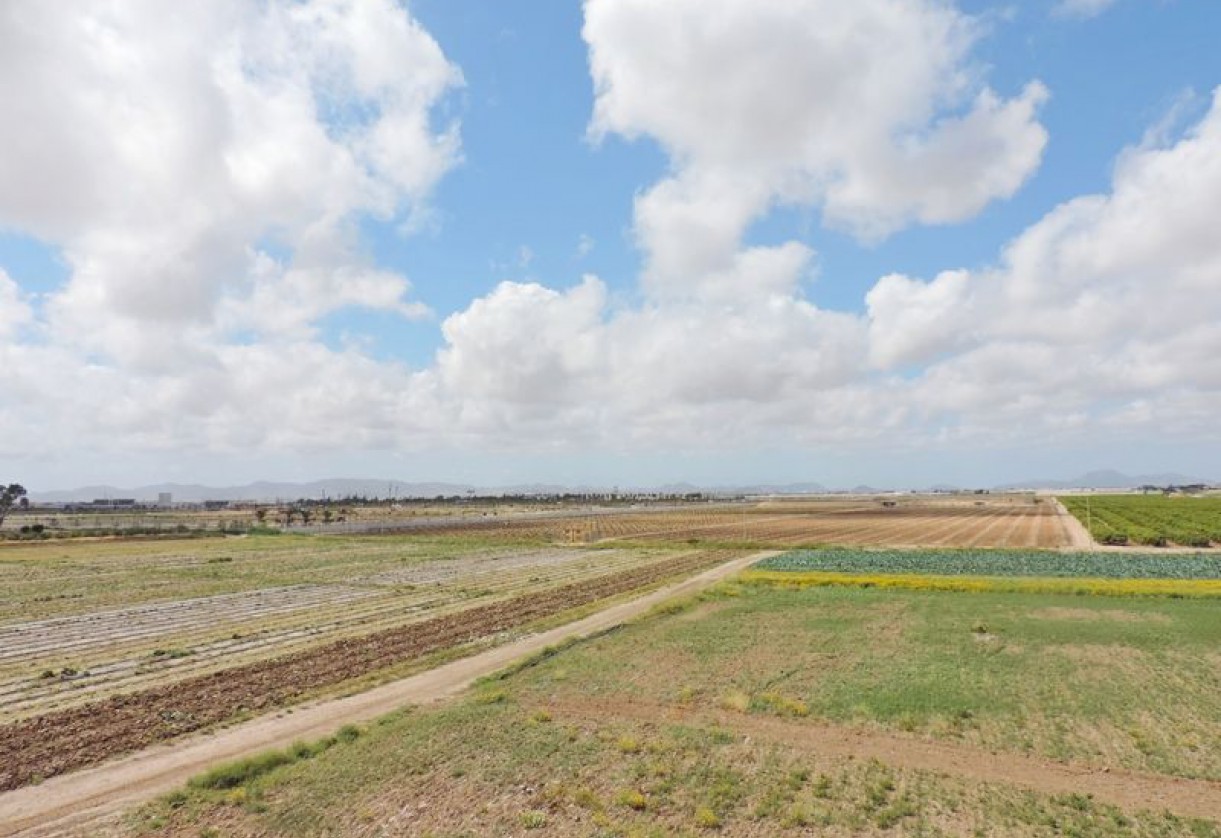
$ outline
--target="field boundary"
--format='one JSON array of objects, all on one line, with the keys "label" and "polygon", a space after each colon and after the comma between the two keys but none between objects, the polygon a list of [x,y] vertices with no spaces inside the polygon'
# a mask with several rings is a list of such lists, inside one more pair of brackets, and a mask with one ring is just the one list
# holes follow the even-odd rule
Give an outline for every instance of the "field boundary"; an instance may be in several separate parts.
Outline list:
[{"label": "field boundary", "polygon": [[1054,502],[1069,545],[1065,549],[1081,549],[1090,550],[1095,549],[1099,546],[1087,529],[1065,506],[1057,497]]},{"label": "field boundary", "polygon": [[348,697],[296,706],[292,713],[260,718],[210,734],[200,734],[147,749],[131,756],[0,794],[0,836],[41,836],[64,835],[117,815],[125,808],[177,788],[194,775],[215,764],[243,758],[299,740],[315,740],[334,734],[342,725],[369,721],[411,704],[427,704],[455,696],[479,678],[499,672],[520,659],[572,639],[596,634],[644,615],[655,606],[675,597],[692,595],[777,552],[766,551],[737,558],[634,599],[614,605],[575,622],[523,638],[410,677]]}]

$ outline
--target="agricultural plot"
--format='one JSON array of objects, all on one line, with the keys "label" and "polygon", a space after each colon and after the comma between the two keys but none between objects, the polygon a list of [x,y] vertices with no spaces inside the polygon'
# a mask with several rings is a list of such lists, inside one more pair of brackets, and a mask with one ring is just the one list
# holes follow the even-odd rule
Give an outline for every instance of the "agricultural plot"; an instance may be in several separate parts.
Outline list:
[{"label": "agricultural plot", "polygon": [[598,835],[668,834],[795,835],[1213,836],[1221,835],[1221,693],[1216,664],[1221,631],[1213,603],[1157,598],[1134,600],[1049,595],[954,594],[850,588],[788,589],[738,582],[614,632],[538,658],[482,686],[456,706],[396,715],[321,753],[298,747],[279,760],[218,769],[169,799],[148,807],[116,834],[193,835],[213,830],[234,834],[513,834]]},{"label": "agricultural plot", "polygon": [[[384,677],[433,655],[502,636],[524,625],[728,560],[732,552],[582,549],[517,551],[501,549],[435,559],[415,557],[407,567],[351,579],[346,586],[233,594],[189,602],[138,606],[120,611],[3,626],[11,653],[0,669],[0,789],[14,787],[247,713],[267,710],[370,677]],[[42,632],[51,632],[57,641],[47,645]],[[79,663],[59,666],[65,654]],[[410,573],[414,583],[404,583],[402,573]]]},{"label": "agricultural plot", "polygon": [[1057,547],[1069,544],[1067,533],[1053,505],[1031,497],[1018,496],[976,500],[949,500],[920,498],[836,500],[727,506],[658,512],[627,512],[609,516],[576,514],[523,520],[506,519],[439,523],[433,532],[453,534],[472,531],[548,541],[588,543],[611,542],[666,544],[700,542],[748,545],[758,548],[831,544],[850,545],[997,547]]},{"label": "agricultural plot", "polygon": [[[0,723],[76,705],[120,692],[129,692],[304,649],[339,638],[366,634],[534,590],[541,592],[580,580],[620,574],[648,564],[665,553],[646,551],[576,549],[481,549],[455,555],[453,545],[438,550],[440,557],[428,558],[428,550],[407,560],[351,562],[348,568],[375,572],[351,578],[344,584],[278,586],[235,593],[154,603],[40,620],[0,623]],[[183,561],[175,546],[164,557],[172,568]]]},{"label": "agricultural plot", "polygon": [[1221,598],[1221,557],[1214,554],[1175,554],[1077,553],[1053,551],[977,550],[871,550],[823,549],[792,551],[758,563],[742,576],[749,581],[791,587],[845,586],[902,589],[983,592],[1071,593],[1080,595],[1135,596],[1171,596],[1183,598]]},{"label": "agricultural plot", "polygon": [[962,576],[996,576],[1137,579],[1221,579],[1221,556],[1205,554],[1171,555],[1157,554],[1073,553],[1053,551],[980,550],[920,551],[821,549],[817,550],[793,551],[767,559],[755,565],[758,570],[791,571],[823,571],[860,574],[907,573]]},{"label": "agricultural plot", "polygon": [[1087,496],[1065,496],[1060,499],[1064,506],[1088,528],[1096,542],[1107,545],[1183,546],[1204,548],[1221,545],[1221,497],[1169,497],[1161,495],[1091,495]]}]

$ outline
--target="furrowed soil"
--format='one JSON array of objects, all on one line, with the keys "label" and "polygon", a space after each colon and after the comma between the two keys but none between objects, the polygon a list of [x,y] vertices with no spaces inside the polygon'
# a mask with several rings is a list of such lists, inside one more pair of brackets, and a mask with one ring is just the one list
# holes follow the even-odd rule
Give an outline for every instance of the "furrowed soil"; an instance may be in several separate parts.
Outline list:
[{"label": "furrowed soil", "polygon": [[697,541],[751,544],[761,547],[831,544],[889,546],[1058,547],[1067,545],[1069,536],[1051,501],[1027,496],[997,496],[984,500],[905,498],[897,500],[866,498],[843,500],[779,501],[724,507],[675,511],[623,511],[615,515],[570,513],[531,518],[444,520],[413,523],[402,531],[419,531],[438,536],[477,532],[495,536],[569,541],[643,543]]},{"label": "furrowed soil", "polygon": [[0,727],[0,791],[14,788],[229,720],[241,714],[262,712],[297,701],[310,693],[415,658],[492,635],[596,601],[641,588],[722,562],[735,555],[725,551],[705,551],[672,558],[638,569],[481,606],[356,638],[348,638],[290,655],[215,672],[179,682],[39,716]]}]

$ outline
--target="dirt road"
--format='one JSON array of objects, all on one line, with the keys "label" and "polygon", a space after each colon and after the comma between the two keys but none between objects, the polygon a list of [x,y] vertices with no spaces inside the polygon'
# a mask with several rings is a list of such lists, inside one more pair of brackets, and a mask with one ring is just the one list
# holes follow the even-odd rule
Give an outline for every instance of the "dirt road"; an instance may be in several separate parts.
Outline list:
[{"label": "dirt road", "polygon": [[1079,520],[1068,511],[1057,498],[1054,503],[1068,540],[1068,549],[1085,550],[1092,550],[1098,547],[1086,528]]},{"label": "dirt road", "polygon": [[182,785],[188,778],[218,763],[234,760],[296,741],[318,739],[329,735],[345,724],[371,720],[403,706],[437,701],[459,693],[476,679],[502,669],[518,659],[572,638],[595,634],[635,618],[669,598],[692,594],[775,552],[764,552],[733,560],[692,577],[559,628],[540,633],[353,696],[296,707],[291,714],[262,718],[207,735],[196,736],[153,748],[113,762],[0,794],[0,836],[93,835],[96,823],[117,817],[124,809]]}]

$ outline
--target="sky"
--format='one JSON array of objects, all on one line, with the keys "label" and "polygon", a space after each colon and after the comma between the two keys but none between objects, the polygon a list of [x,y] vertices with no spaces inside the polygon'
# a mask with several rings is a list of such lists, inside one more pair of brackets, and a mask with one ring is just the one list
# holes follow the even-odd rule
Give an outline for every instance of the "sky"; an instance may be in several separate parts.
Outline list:
[{"label": "sky", "polygon": [[843,486],[981,485],[1109,468],[1221,478],[1221,236],[1221,4],[1213,0],[1065,0],[1004,4],[966,0],[595,0],[539,3],[526,0],[219,0],[205,4],[13,0],[0,7],[0,478],[42,491],[87,484],[210,483],[364,477],[502,485],[538,482],[627,486],[811,482]]}]

